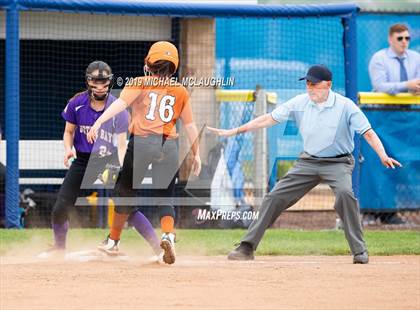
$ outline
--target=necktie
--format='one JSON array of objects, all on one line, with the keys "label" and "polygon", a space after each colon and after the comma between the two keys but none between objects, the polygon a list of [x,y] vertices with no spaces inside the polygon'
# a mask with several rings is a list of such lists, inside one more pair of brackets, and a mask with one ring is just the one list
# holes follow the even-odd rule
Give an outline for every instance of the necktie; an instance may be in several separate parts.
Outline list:
[{"label": "necktie", "polygon": [[400,65],[400,80],[401,82],[406,81],[408,80],[407,73],[406,69],[404,65],[404,59],[402,58],[398,58],[397,56],[397,59]]}]

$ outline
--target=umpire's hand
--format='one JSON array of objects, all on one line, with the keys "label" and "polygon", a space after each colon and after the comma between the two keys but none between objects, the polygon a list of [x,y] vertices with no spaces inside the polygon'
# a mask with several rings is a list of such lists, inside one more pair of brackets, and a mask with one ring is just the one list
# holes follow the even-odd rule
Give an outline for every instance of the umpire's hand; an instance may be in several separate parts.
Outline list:
[{"label": "umpire's hand", "polygon": [[219,136],[224,137],[228,137],[236,135],[238,131],[237,128],[229,129],[220,129],[212,127],[207,126],[207,129],[211,132]]},{"label": "umpire's hand", "polygon": [[395,169],[395,166],[402,167],[402,164],[400,163],[396,160],[386,155],[380,158],[382,163],[385,167]]}]

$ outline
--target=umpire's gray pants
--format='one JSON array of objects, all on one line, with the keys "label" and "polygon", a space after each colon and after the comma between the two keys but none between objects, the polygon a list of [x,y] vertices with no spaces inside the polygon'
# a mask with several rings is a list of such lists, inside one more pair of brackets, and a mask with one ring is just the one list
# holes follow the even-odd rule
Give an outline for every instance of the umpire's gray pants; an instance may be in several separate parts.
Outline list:
[{"label": "umpire's gray pants", "polygon": [[282,211],[292,206],[310,190],[321,182],[326,183],[330,186],[335,195],[335,202],[334,207],[342,220],[346,238],[353,254],[357,254],[366,251],[366,246],[361,225],[358,202],[353,193],[352,186],[352,171],[354,167],[354,159],[351,155],[339,158],[319,158],[313,157],[306,153],[302,153],[296,163],[288,172],[264,198],[261,206],[259,210],[259,217],[252,222],[242,242],[248,242],[256,249],[264,234],[265,230],[273,224]]}]

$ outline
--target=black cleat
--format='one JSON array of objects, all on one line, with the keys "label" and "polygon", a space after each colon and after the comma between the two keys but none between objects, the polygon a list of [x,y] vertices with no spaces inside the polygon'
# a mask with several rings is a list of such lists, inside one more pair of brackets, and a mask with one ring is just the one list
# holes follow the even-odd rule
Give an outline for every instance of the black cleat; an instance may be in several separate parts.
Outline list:
[{"label": "black cleat", "polygon": [[251,244],[246,242],[241,242],[239,246],[228,254],[228,260],[253,260],[254,258],[254,252],[253,248]]},{"label": "black cleat", "polygon": [[353,259],[353,263],[356,264],[367,264],[369,262],[369,258],[368,253],[369,252],[365,251],[364,252],[357,254],[354,255]]}]

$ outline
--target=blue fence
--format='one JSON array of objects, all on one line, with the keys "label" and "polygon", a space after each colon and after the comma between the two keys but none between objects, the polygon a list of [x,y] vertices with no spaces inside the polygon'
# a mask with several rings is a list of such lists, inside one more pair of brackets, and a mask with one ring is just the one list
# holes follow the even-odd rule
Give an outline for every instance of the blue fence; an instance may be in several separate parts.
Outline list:
[{"label": "blue fence", "polygon": [[380,110],[370,109],[364,111],[369,119],[371,124],[383,142],[385,148],[390,156],[402,163],[403,167],[394,170],[383,167],[376,154],[365,141],[362,142],[361,149],[364,159],[361,170],[362,187],[361,191],[360,202],[366,211],[413,210],[418,210],[420,206],[420,133],[419,127],[420,121],[420,115],[419,111],[413,110]]},{"label": "blue fence", "polygon": [[[272,22],[276,18],[281,18],[285,21],[298,18],[300,22],[306,25],[307,20],[302,18],[310,18],[325,21],[328,25],[326,29],[331,29],[331,25],[340,30],[346,41],[345,47],[340,46],[341,40],[334,39],[337,43],[337,48],[344,52],[333,62],[342,69],[336,71],[340,76],[340,87],[345,89],[347,96],[355,98],[356,94],[355,62],[356,51],[354,43],[356,27],[355,22],[357,6],[350,4],[280,6],[236,5],[224,5],[173,3],[151,3],[139,1],[125,1],[109,0],[105,1],[63,0],[50,1],[44,0],[17,0],[13,1],[0,1],[0,6],[7,11],[6,35],[6,74],[5,78],[6,90],[5,102],[6,112],[7,166],[6,189],[6,223],[8,227],[18,227],[19,176],[18,157],[19,153],[18,144],[20,136],[19,131],[20,116],[19,111],[19,61],[20,57],[19,48],[19,12],[28,10],[39,11],[52,11],[97,14],[115,14],[181,17],[185,18],[204,17],[218,18],[218,35],[223,41],[223,35],[220,27],[223,23],[223,18],[233,25],[233,19],[228,18],[236,17],[235,21],[242,23],[245,19],[248,24],[251,18],[255,20],[255,29],[264,33],[268,30],[274,30],[279,34],[267,33],[275,39],[279,36],[285,36],[280,23]],[[254,56],[266,50],[271,53],[270,57],[275,61],[277,50],[270,47],[266,47],[264,43],[280,46],[275,40],[266,40],[260,45],[263,49],[254,51]],[[305,69],[310,62],[319,62],[317,57],[322,54],[321,50],[311,52],[308,44],[307,55],[313,55],[301,69]],[[228,70],[223,73],[229,76],[234,73],[239,77],[242,72],[232,72],[232,66],[225,66]],[[332,41],[330,33],[326,33],[323,39]],[[290,42],[294,42],[292,32],[289,36]],[[307,39],[311,38],[309,25]],[[296,74],[296,79],[301,73],[300,69]],[[232,40],[237,37],[233,36],[227,39]],[[346,73],[354,76],[344,77]],[[247,79],[252,77],[244,75]],[[295,28],[290,28],[291,33]],[[283,54],[287,54],[286,49]]]},{"label": "blue fence", "polygon": [[[253,89],[257,83],[271,91],[277,92],[279,104],[304,91],[305,87],[296,80],[310,64],[323,63],[329,66],[334,74],[333,89],[339,93],[346,94],[346,77],[357,76],[357,86],[353,85],[358,91],[368,91],[372,89],[368,73],[368,63],[375,52],[388,46],[387,38],[389,26],[397,22],[409,25],[411,37],[410,48],[420,52],[420,19],[418,14],[387,14],[359,13],[357,19],[357,72],[347,72],[344,63],[344,54],[339,53],[344,49],[341,42],[329,42],[321,36],[314,40],[314,35],[309,29],[314,28],[314,21],[309,19],[282,21],[247,20],[260,35],[256,42],[249,42],[246,34],[235,33],[235,29],[244,25],[239,21],[231,23],[224,19],[218,19],[217,28],[217,55],[221,74],[226,74],[226,65],[234,50],[235,56],[244,59],[270,58],[274,60],[272,66],[260,69],[256,63],[247,67],[229,69],[231,74],[238,76],[236,88]],[[411,192],[415,183],[415,169],[405,169],[397,175],[405,175],[405,178],[394,179],[388,176],[391,172],[382,167],[375,153],[374,154],[363,140],[363,155],[366,159],[359,176],[359,165],[356,166],[353,180],[357,196],[361,198],[361,208],[366,210],[377,209],[419,208],[418,197]],[[288,160],[297,158],[302,149],[302,141],[294,122],[288,122],[268,129],[269,159],[269,169],[273,168],[277,160]],[[381,182],[378,178],[383,177],[383,182],[393,189],[387,194],[375,199],[376,203],[370,204],[367,188],[373,192],[371,180],[373,171],[381,171],[375,175],[376,184]],[[330,17],[317,26],[325,29],[333,39],[342,36],[342,24]],[[383,138],[390,150],[399,149],[403,140],[411,135],[405,135],[400,141],[385,131]],[[386,119],[394,112],[369,111],[367,115],[375,129],[381,118]],[[400,121],[388,125],[391,127],[399,126],[405,117],[410,121],[418,114],[414,113],[400,114]],[[415,153],[420,153],[417,148],[410,147],[404,152],[414,152],[409,155],[411,161]],[[294,29],[300,29],[300,32],[290,32],[289,21]],[[395,199],[407,201],[404,205],[395,203]],[[403,179],[410,183],[404,190]],[[359,195],[359,183],[363,188],[363,194]],[[381,133],[384,128],[382,123],[377,130]],[[274,185],[275,176],[271,177],[270,184]],[[412,126],[413,135],[419,130]],[[356,146],[361,142],[356,137]],[[369,163],[375,163],[375,170]],[[415,168],[415,162],[408,165]],[[346,42],[356,42],[354,38]],[[357,147],[354,156],[358,157]],[[270,34],[264,35],[264,31]],[[351,98],[356,102],[355,97]]]},{"label": "blue fence", "polygon": [[[334,73],[334,89],[356,100],[357,91],[370,91],[371,87],[367,72],[368,63],[374,52],[387,46],[387,31],[390,24],[401,21],[409,25],[412,39],[410,48],[420,52],[420,17],[414,14],[380,14],[362,13],[357,15],[357,26],[356,21],[357,6],[351,5],[320,5],[286,6],[231,5],[150,3],[138,1],[82,1],[68,0],[46,1],[24,0],[12,1],[2,0],[0,5],[6,12],[6,32],[5,101],[6,111],[5,116],[8,161],[6,199],[8,226],[12,227],[16,226],[19,190],[18,143],[20,137],[19,126],[20,117],[19,110],[19,12],[27,10],[76,12],[102,14],[163,15],[177,17],[216,17],[217,51],[217,68],[220,75],[237,77],[234,89],[254,89],[257,83],[270,91],[277,91],[280,103],[304,90],[304,86],[295,80],[313,63],[324,63],[331,67]],[[278,158],[290,159],[297,155],[301,146],[300,138],[293,123],[289,123],[269,130],[269,169]],[[253,41],[250,41],[247,33],[234,30],[251,25]],[[380,119],[375,111],[366,113],[374,126]],[[322,37],[315,37],[313,27],[316,23],[318,30],[326,34]],[[397,141],[390,139],[387,146],[392,150],[398,147]],[[265,67],[257,67],[262,64],[257,59],[268,59],[273,61]],[[355,191],[358,192],[359,179],[356,167],[355,182]],[[368,179],[364,163],[361,175],[362,180]],[[362,148],[367,163],[370,159],[369,151]],[[362,208],[366,206],[366,198],[361,196]],[[345,45],[336,39],[344,36]],[[299,53],[299,62],[294,56]],[[411,180],[412,174],[404,177]],[[414,196],[412,201],[417,201],[418,197]],[[276,17],[294,17],[276,19]]]}]

